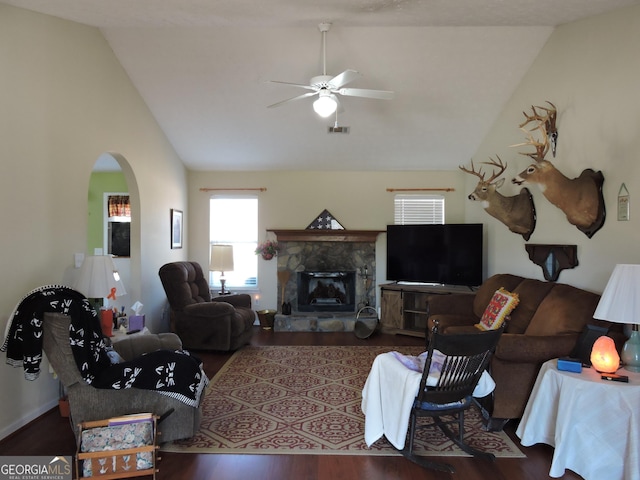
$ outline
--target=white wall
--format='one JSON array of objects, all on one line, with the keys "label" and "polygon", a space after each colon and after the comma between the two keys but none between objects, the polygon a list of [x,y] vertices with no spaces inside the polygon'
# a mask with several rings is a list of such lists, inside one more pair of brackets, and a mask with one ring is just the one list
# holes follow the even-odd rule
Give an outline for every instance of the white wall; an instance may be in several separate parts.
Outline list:
[{"label": "white wall", "polygon": [[[189,249],[192,259],[205,267],[209,261],[209,199],[212,194],[200,191],[201,188],[266,188],[265,192],[257,193],[259,200],[259,234],[262,238],[268,229],[304,229],[325,209],[329,210],[347,230],[385,230],[387,224],[393,224],[393,198],[395,193],[387,192],[386,188],[454,188],[453,192],[444,193],[446,201],[446,222],[451,223],[464,223],[465,207],[464,175],[457,169],[453,171],[423,172],[203,172],[189,172],[189,183],[190,238]],[[259,259],[258,276],[260,284],[261,308],[276,308],[278,304],[277,297],[277,262]],[[380,235],[376,244],[377,284],[385,282],[386,235]],[[222,193],[234,193],[230,190]]]},{"label": "white wall", "polygon": [[[4,279],[0,293],[0,328],[3,332],[9,316],[17,302],[31,290],[42,285],[60,283],[74,277],[73,252],[85,252],[87,241],[87,198],[90,174],[96,160],[104,152],[113,152],[121,161],[140,221],[136,223],[132,247],[140,259],[132,270],[135,285],[127,285],[127,291],[143,302],[152,328],[160,328],[164,295],[156,272],[163,262],[186,258],[187,250],[170,250],[169,209],[176,208],[186,210],[186,171],[98,30],[0,4],[0,161],[2,168],[0,179],[1,204],[0,267]],[[58,384],[49,373],[46,361],[40,378],[32,382],[25,381],[22,370],[4,365],[4,352],[0,368],[0,438],[34,418],[57,402]]]},{"label": "white wall", "polygon": [[[640,7],[632,7],[608,14],[565,25],[556,29],[495,123],[474,157],[475,164],[497,154],[510,165],[504,177],[509,181],[530,163],[530,159],[516,152],[524,150],[508,147],[526,139],[517,126],[524,120],[523,111],[530,113],[530,105],[543,105],[546,100],[553,102],[558,110],[557,122],[559,133],[557,154],[555,160],[549,152],[547,158],[568,177],[573,178],[586,168],[603,171],[605,180],[603,189],[607,215],[604,226],[590,239],[569,223],[562,212],[546,200],[537,186],[530,186],[537,212],[537,228],[528,243],[563,244],[577,244],[579,267],[561,272],[559,281],[598,292],[602,291],[616,263],[640,263],[640,160],[640,54]],[[487,221],[489,233],[489,273],[509,272],[542,279],[542,270],[528,259],[522,237],[508,232],[502,224],[490,217],[477,205],[467,208],[467,221]],[[617,195],[623,181],[629,191],[631,199],[631,220],[625,222],[617,221]],[[516,187],[506,183],[500,191],[504,194],[516,194]],[[467,183],[469,190],[476,182],[469,176]]]}]

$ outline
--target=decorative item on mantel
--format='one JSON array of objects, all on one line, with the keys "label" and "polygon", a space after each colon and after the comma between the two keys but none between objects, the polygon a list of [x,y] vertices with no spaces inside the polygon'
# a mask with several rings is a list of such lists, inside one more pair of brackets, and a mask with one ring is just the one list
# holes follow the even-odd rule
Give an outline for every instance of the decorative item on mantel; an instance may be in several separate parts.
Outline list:
[{"label": "decorative item on mantel", "polygon": [[307,226],[307,230],[315,229],[332,230],[344,230],[344,227],[340,223],[329,211],[325,209],[316,217],[314,221]]},{"label": "decorative item on mantel", "polygon": [[266,240],[266,241],[258,245],[255,251],[255,255],[261,255],[264,260],[270,260],[274,257],[278,255],[279,251],[279,246],[277,241],[270,240]]}]

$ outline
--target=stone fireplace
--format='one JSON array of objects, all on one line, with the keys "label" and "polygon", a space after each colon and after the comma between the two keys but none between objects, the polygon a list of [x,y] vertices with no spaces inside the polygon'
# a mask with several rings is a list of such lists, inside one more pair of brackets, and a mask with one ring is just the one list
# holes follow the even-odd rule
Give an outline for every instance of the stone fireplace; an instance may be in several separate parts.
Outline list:
[{"label": "stone fireplace", "polygon": [[291,305],[291,315],[276,314],[275,330],[306,331],[319,331],[352,330],[357,312],[364,306],[376,307],[375,276],[376,272],[375,241],[379,231],[345,231],[301,230],[297,231],[275,231],[281,249],[277,259],[279,304],[286,302]]}]

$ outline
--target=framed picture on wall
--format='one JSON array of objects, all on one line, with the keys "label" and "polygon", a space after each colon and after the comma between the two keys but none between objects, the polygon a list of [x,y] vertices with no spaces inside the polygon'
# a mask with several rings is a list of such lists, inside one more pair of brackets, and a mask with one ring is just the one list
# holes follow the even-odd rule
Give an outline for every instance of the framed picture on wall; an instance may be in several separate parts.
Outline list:
[{"label": "framed picture on wall", "polygon": [[171,249],[177,249],[182,248],[183,244],[183,213],[181,210],[171,209]]}]

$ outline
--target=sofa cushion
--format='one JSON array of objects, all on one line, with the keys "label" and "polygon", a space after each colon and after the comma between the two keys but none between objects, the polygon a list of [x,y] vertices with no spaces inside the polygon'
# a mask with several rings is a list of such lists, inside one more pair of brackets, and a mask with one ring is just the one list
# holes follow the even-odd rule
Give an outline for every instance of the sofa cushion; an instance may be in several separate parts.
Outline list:
[{"label": "sofa cushion", "polygon": [[525,332],[538,308],[545,297],[554,286],[555,284],[551,282],[547,282],[534,279],[524,279],[513,291],[519,295],[520,303],[517,308],[512,314],[506,328],[505,333],[521,334]]},{"label": "sofa cushion", "polygon": [[491,300],[496,290],[502,287],[509,291],[513,292],[516,287],[523,281],[523,277],[509,274],[496,274],[487,279],[479,288],[475,296],[473,306],[473,312],[477,318],[481,318],[487,306]]},{"label": "sofa cushion", "polygon": [[500,328],[504,322],[506,318],[518,304],[519,302],[518,294],[510,292],[503,288],[498,288],[486,308],[481,318],[479,323],[474,326],[481,330],[492,330]]},{"label": "sofa cushion", "polygon": [[572,333],[579,334],[586,323],[593,322],[593,315],[600,298],[597,294],[563,284],[556,284],[542,301],[534,315],[525,333],[527,335],[555,335]]}]

